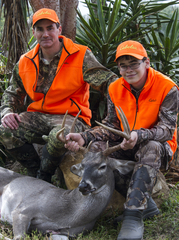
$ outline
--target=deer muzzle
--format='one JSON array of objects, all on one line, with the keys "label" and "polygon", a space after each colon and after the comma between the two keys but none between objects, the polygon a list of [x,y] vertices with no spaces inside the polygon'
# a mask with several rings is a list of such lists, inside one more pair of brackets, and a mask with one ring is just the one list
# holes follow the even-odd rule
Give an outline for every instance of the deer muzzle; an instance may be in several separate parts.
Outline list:
[{"label": "deer muzzle", "polygon": [[87,195],[97,190],[95,189],[97,188],[91,188],[90,184],[89,184],[85,181],[81,181],[78,187],[80,192],[84,195]]}]

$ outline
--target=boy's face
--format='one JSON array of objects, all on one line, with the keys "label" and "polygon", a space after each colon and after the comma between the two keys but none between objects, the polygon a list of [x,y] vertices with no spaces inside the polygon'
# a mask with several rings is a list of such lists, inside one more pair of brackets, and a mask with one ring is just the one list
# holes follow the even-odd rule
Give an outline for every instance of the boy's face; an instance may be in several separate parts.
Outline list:
[{"label": "boy's face", "polygon": [[117,59],[117,64],[121,75],[124,79],[136,89],[139,90],[143,87],[147,79],[147,70],[150,66],[150,62],[148,58],[144,61],[138,59],[131,56],[126,57],[124,56],[125,57],[120,57],[118,61]]}]

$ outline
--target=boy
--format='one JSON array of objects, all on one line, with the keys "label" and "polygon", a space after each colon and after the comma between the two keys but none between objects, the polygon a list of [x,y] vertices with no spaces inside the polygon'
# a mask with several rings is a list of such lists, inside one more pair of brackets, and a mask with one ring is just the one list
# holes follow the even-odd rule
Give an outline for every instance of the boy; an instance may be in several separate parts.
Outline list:
[{"label": "boy", "polygon": [[116,107],[121,107],[128,120],[131,132],[131,137],[128,141],[101,127],[88,130],[80,134],[69,134],[66,136],[67,144],[65,145],[69,150],[76,151],[82,146],[87,144],[91,141],[109,141],[109,146],[121,141],[121,149],[112,154],[111,157],[127,160],[131,160],[136,162],[133,172],[130,176],[122,176],[117,171],[114,171],[116,182],[116,189],[127,198],[124,206],[123,223],[119,234],[117,240],[134,240],[143,239],[143,233],[144,229],[143,220],[147,213],[149,218],[160,212],[151,197],[153,188],[156,182],[157,174],[161,166],[168,167],[168,162],[170,162],[177,147],[176,134],[177,108],[177,85],[169,78],[150,67],[150,62],[145,49],[139,42],[129,40],[122,43],[118,46],[115,59],[122,77],[110,84],[108,91],[108,112],[107,117],[103,120],[103,124],[109,127],[121,130],[122,128],[120,117],[118,114]]}]

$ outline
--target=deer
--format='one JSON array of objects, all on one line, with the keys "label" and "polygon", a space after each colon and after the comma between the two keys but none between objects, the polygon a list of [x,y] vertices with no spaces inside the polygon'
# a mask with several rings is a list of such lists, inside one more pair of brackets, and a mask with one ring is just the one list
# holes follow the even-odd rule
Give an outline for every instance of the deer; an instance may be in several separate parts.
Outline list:
[{"label": "deer", "polygon": [[[122,173],[127,173],[133,170],[134,165],[133,161],[117,160],[109,157],[109,154],[118,149],[120,149],[120,144],[113,147],[108,147],[108,143],[105,150],[100,152],[90,151],[91,147],[89,143],[88,147],[81,147],[80,151],[84,151],[84,158],[81,163],[72,166],[70,171],[82,178],[78,187],[72,190],[68,190],[56,187],[54,185],[39,179],[13,172],[13,171],[0,167],[0,217],[1,221],[6,221],[12,225],[14,237],[15,240],[24,239],[26,234],[29,234],[31,231],[36,230],[44,234],[53,234],[51,235],[59,238],[54,239],[61,239],[60,237],[75,237],[80,233],[85,233],[93,229],[95,223],[107,206],[113,194],[115,183],[113,170],[117,168]],[[129,139],[130,137],[130,130],[126,119],[123,113],[118,108],[124,128],[124,132],[118,131],[118,134]],[[65,143],[64,131],[67,112],[60,129],[57,134],[57,139]],[[74,127],[73,125],[70,132],[74,131]],[[78,113],[73,124],[74,125],[79,113]]]}]

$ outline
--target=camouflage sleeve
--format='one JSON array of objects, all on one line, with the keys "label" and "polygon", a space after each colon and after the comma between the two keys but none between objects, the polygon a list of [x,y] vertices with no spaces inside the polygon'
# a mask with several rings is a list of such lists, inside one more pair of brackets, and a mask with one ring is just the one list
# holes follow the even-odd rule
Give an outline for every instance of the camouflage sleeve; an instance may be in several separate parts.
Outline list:
[{"label": "camouflage sleeve", "polygon": [[104,91],[110,83],[119,78],[117,75],[102,65],[101,65],[90,50],[87,50],[85,54],[85,55],[83,63],[83,75],[84,81],[90,84],[90,86],[99,91],[104,93],[106,91]]},{"label": "camouflage sleeve", "polygon": [[[103,141],[118,142],[122,140],[122,137],[113,133],[108,130],[107,130],[102,127],[94,127],[94,128],[84,131],[86,132],[81,133],[81,135],[84,139],[85,141],[85,145],[86,145],[91,141]],[[105,125],[109,127],[114,128],[118,130],[121,130],[120,120],[118,118],[115,109],[115,107],[109,95],[108,93],[107,100],[108,113],[106,117],[102,122]]]},{"label": "camouflage sleeve", "polygon": [[16,112],[20,112],[24,107],[24,99],[26,95],[25,89],[24,89],[21,78],[20,79],[19,72],[18,63],[17,63],[14,68],[13,71],[12,76],[10,80],[10,85],[4,92],[2,96],[0,111],[1,111],[1,118],[8,113]]},{"label": "camouflage sleeve", "polygon": [[178,102],[178,91],[177,87],[173,87],[169,92],[162,103],[160,108],[158,117],[159,121],[158,122],[153,128],[149,129],[145,129],[141,128],[140,130],[137,130],[138,136],[138,140],[136,144],[144,142],[142,141],[153,140],[158,141],[162,143],[172,139],[176,126],[177,122]]}]

